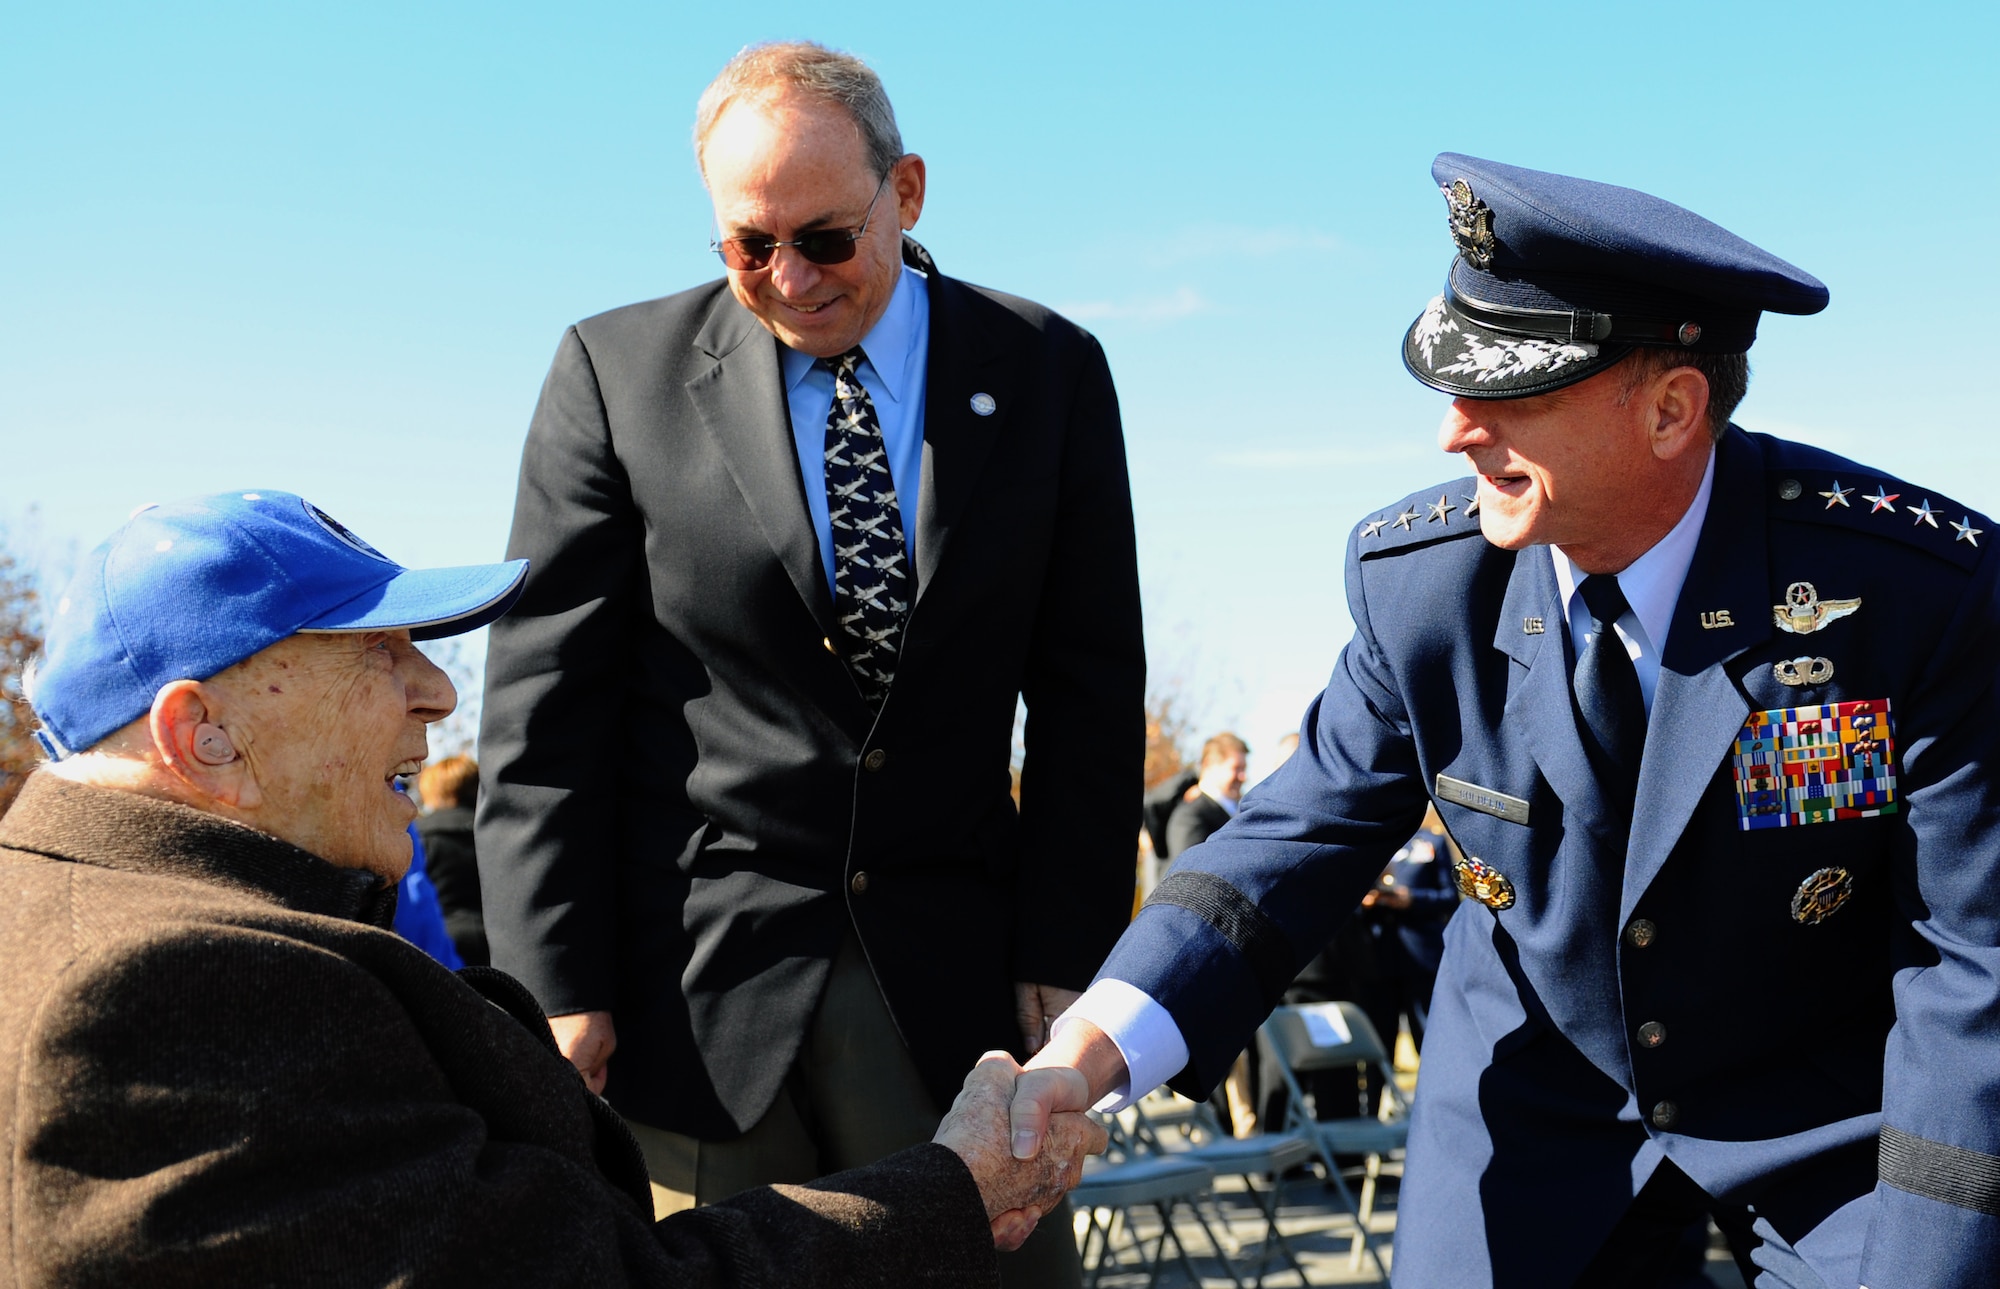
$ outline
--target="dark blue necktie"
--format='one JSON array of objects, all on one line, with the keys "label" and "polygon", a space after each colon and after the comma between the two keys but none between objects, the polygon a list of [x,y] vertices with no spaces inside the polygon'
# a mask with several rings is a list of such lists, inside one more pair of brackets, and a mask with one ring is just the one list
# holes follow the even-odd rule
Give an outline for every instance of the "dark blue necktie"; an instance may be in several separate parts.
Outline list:
[{"label": "dark blue necktie", "polygon": [[834,558],[834,598],[841,654],[867,702],[879,710],[893,681],[910,596],[905,537],[898,500],[886,457],[886,448],[870,394],[855,375],[864,353],[858,346],[835,358],[821,360],[835,375],[835,392],[825,435],[825,475]]},{"label": "dark blue necktie", "polygon": [[1591,617],[1591,637],[1578,658],[1572,683],[1578,712],[1591,747],[1590,752],[1609,795],[1629,812],[1636,790],[1648,718],[1633,662],[1613,626],[1630,608],[1614,574],[1584,577],[1577,590]]}]

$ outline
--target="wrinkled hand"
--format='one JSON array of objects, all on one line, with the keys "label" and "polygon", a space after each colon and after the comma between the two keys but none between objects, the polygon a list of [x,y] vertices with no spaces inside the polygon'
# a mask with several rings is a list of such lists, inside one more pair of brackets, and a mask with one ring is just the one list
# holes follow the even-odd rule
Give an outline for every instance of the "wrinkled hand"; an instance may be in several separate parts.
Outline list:
[{"label": "wrinkled hand", "polygon": [[1106,1130],[1080,1113],[1058,1113],[1049,1120],[1043,1148],[1026,1159],[1017,1159],[1011,1147],[1011,1110],[1020,1068],[1006,1052],[988,1052],[975,1065],[933,1139],[956,1152],[970,1169],[982,1195],[996,1247],[1006,1252],[1020,1247],[1039,1221],[1080,1179],[1083,1156],[1103,1152],[1107,1143]]},{"label": "wrinkled hand", "polygon": [[606,1084],[608,1060],[616,1049],[617,1041],[611,1013],[607,1011],[593,1011],[549,1017],[549,1023],[562,1053],[581,1073],[589,1090],[601,1095]]},{"label": "wrinkled hand", "polygon": [[1041,1050],[1048,1040],[1050,1025],[1081,996],[1079,991],[1026,982],[1015,982],[1017,1023],[1024,1038],[1026,1050],[1031,1056]]}]

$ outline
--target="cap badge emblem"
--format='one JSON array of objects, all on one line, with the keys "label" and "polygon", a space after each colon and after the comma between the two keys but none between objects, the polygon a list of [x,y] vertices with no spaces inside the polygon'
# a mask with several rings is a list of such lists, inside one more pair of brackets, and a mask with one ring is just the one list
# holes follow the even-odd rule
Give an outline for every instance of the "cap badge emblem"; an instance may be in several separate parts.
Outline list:
[{"label": "cap badge emblem", "polygon": [[1691,346],[1698,342],[1702,333],[1702,328],[1698,323],[1691,321],[1682,323],[1677,332],[1677,339],[1682,346]]},{"label": "cap badge emblem", "polygon": [[1834,866],[1820,869],[1808,876],[1795,893],[1791,902],[1791,913],[1795,921],[1805,925],[1812,925],[1824,921],[1848,902],[1853,893],[1853,877],[1845,867]]},{"label": "cap badge emblem", "polygon": [[1492,209],[1473,194],[1469,184],[1462,178],[1441,189],[1448,203],[1452,237],[1461,254],[1475,268],[1483,270],[1490,267],[1497,244],[1492,228]]},{"label": "cap badge emblem", "polygon": [[308,514],[330,535],[343,544],[363,554],[386,563],[394,563],[384,555],[322,510],[308,502],[303,502]]},{"label": "cap badge emblem", "polygon": [[1861,598],[1822,600],[1810,582],[1795,582],[1788,586],[1783,604],[1773,606],[1775,624],[1782,630],[1796,634],[1810,634],[1832,622],[1856,612],[1861,606]]},{"label": "cap badge emblem", "polygon": [[1505,875],[1485,864],[1476,857],[1468,857],[1454,863],[1455,882],[1462,895],[1479,902],[1496,911],[1504,911],[1515,904],[1515,891],[1511,882]]}]

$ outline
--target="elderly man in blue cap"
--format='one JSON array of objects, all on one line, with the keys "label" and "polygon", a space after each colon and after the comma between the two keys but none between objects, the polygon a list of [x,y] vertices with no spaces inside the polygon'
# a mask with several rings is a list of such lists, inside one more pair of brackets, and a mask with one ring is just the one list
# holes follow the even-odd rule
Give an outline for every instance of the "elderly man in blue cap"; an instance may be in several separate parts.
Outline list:
[{"label": "elderly man in blue cap", "polygon": [[453,975],[387,930],[410,849],[411,804],[393,785],[426,758],[426,727],[454,707],[453,686],[413,643],[490,623],[518,596],[526,564],[405,570],[296,495],[261,490],[144,509],[95,551],[57,603],[27,688],[51,762],[32,775],[0,829],[0,1063],[8,1084],[0,1156],[0,1283],[11,1285],[998,1285],[994,1245],[1017,1245],[1103,1134],[1073,1116],[1053,1153],[1022,1169],[1007,1152],[1007,1101],[1017,1067],[1002,1053],[980,1063],[932,1143],[809,1186],[762,1189],[654,1224],[643,1158],[620,1120],[565,1061],[525,986],[490,968]]},{"label": "elderly man in blue cap", "polygon": [[1448,154],[1434,164],[1457,253],[1444,288],[1406,333],[1402,357],[1416,379],[1451,396],[1438,439],[1472,469],[1367,516],[1350,534],[1345,575],[1356,633],[1304,721],[1300,751],[1168,875],[1016,1093],[1017,1148],[1033,1146],[1042,1110],[1153,1087],[1211,1088],[1297,969],[1434,802],[1464,857],[1426,1044],[1396,1234],[1395,1281],[1406,1286],[1649,1286],[1681,1231],[1713,1213],[1759,1289],[1991,1285],[2000,1256],[2000,782],[1994,772],[2000,606],[1988,519],[1934,492],[1825,452],[1730,425],[1761,313],[1816,313],[1828,292],[1810,276],[1676,205],[1625,189]]}]

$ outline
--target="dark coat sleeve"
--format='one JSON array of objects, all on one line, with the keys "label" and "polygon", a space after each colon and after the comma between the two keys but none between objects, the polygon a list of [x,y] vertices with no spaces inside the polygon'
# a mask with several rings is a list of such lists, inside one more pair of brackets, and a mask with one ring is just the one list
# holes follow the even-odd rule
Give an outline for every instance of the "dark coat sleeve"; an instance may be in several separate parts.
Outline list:
[{"label": "dark coat sleeve", "polygon": [[1027,709],[1021,789],[1021,862],[1017,879],[1014,967],[1017,979],[1079,990],[1087,985],[1128,919],[1135,877],[1138,812],[1131,804],[1142,785],[1145,668],[1130,487],[1116,393],[1104,355],[1093,337],[1080,337],[1086,347],[1070,409],[1051,556],[1023,678],[1022,697]]},{"label": "dark coat sleeve", "polygon": [[550,1014],[612,1009],[616,992],[615,923],[621,785],[611,760],[624,743],[626,710],[611,679],[634,675],[635,616],[644,612],[643,524],[610,441],[610,425],[591,358],[576,328],[569,329],[558,349],[529,429],[520,472],[508,558],[529,558],[529,578],[515,610],[492,626],[483,707],[478,835],[486,931],[498,965],[526,982]]},{"label": "dark coat sleeve", "polygon": [[19,1117],[15,1236],[22,1282],[79,1286],[265,1284],[345,1286],[602,1286],[993,1285],[995,1264],[982,1205],[969,1173],[953,1153],[931,1145],[811,1186],[761,1190],[656,1224],[634,1195],[611,1184],[596,1163],[608,1147],[579,1079],[540,1039],[427,963],[403,971],[409,948],[359,930],[353,958],[249,926],[187,928],[89,954],[58,981],[29,1040]]}]

